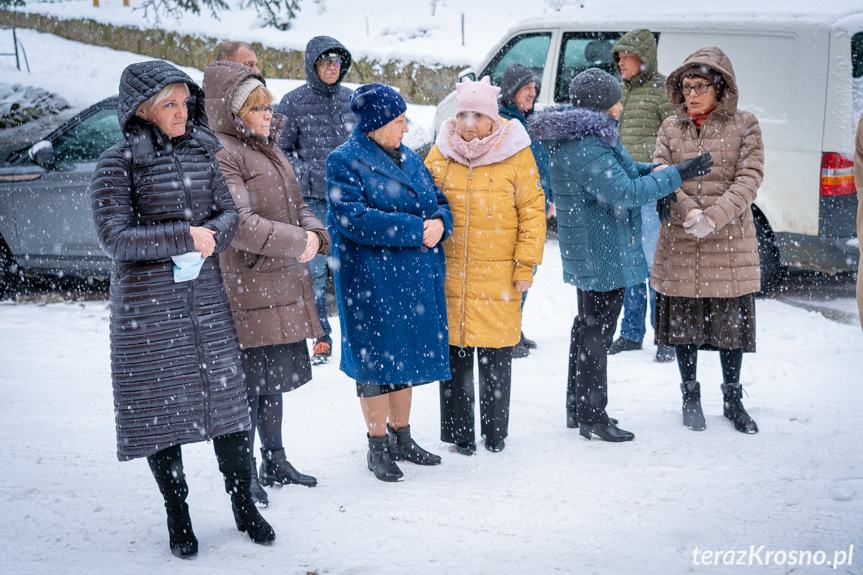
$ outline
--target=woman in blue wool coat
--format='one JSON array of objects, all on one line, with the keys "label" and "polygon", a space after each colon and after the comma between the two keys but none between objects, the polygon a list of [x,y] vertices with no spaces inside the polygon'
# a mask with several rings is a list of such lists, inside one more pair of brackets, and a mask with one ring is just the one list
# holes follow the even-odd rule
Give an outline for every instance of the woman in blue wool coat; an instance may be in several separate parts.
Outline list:
[{"label": "woman in blue wool coat", "polygon": [[686,179],[707,173],[712,162],[708,154],[671,166],[634,162],[620,141],[617,121],[622,110],[620,83],[612,76],[596,67],[578,74],[571,82],[569,94],[574,107],[558,107],[535,115],[529,122],[532,138],[541,140],[550,157],[550,169],[558,218],[558,230],[565,282],[576,285],[578,313],[572,326],[567,393],[567,427],[578,426],[583,437],[590,439],[592,434],[606,441],[619,442],[634,439],[634,434],[619,428],[607,414],[607,353],[622,305],[625,288],[642,282],[647,278],[647,267],[641,243],[641,206],[669,196]]},{"label": "woman in blue wool coat", "polygon": [[354,379],[368,430],[368,467],[382,481],[398,481],[404,476],[394,461],[402,459],[422,465],[440,464],[441,458],[419,447],[411,437],[409,423],[412,386],[450,378],[447,319],[444,289],[445,261],[440,244],[454,229],[448,202],[417,154],[400,143],[408,129],[405,118],[406,105],[400,94],[386,85],[374,83],[359,87],[350,100],[357,124],[348,141],[330,154],[327,161],[328,229],[332,238],[335,288],[342,336],[341,370]]}]

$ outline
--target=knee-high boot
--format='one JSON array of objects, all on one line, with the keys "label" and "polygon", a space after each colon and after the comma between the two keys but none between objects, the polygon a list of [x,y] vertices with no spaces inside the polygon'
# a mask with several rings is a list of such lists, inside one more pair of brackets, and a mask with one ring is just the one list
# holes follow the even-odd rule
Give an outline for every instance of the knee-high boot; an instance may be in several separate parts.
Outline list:
[{"label": "knee-high boot", "polygon": [[169,544],[172,554],[178,558],[189,559],[196,556],[198,551],[198,542],[193,531],[186,498],[188,494],[188,489],[183,470],[182,458],[180,446],[174,446],[147,457],[148,463],[164,500],[167,514],[167,524],[169,535]]},{"label": "knee-high boot", "polygon": [[275,539],[275,532],[261,515],[256,507],[250,490],[251,474],[249,463],[248,440],[248,432],[239,432],[221,436],[214,438],[213,442],[220,470],[224,475],[226,492],[231,496],[233,514],[238,530],[248,532],[250,537],[255,543],[264,544],[272,543]]}]

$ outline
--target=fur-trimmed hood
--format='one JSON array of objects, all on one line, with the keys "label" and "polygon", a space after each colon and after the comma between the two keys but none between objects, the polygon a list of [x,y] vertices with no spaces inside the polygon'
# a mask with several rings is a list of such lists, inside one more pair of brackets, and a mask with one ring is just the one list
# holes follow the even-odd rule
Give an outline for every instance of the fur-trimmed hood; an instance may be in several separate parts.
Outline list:
[{"label": "fur-trimmed hood", "polygon": [[535,140],[583,139],[589,137],[595,137],[612,147],[616,146],[620,139],[618,128],[618,122],[605,113],[571,106],[559,106],[533,114],[528,120],[528,128],[531,137]]},{"label": "fur-trimmed hood", "polygon": [[665,85],[669,101],[675,112],[681,116],[687,116],[685,101],[679,87],[682,81],[683,73],[696,66],[700,67],[705,74],[712,72],[721,74],[725,84],[723,92],[717,104],[717,111],[732,116],[737,110],[738,99],[739,95],[736,77],[729,58],[721,49],[712,46],[699,49],[688,56],[684,62],[669,75]]},{"label": "fur-trimmed hood", "polygon": [[453,138],[461,138],[456,132],[456,121],[454,117],[443,122],[435,142],[438,148],[445,157],[464,165],[479,166],[495,164],[507,159],[530,146],[531,140],[527,131],[519,121],[499,120],[501,124],[499,138],[489,150],[476,158],[466,158],[455,149],[452,143]]}]

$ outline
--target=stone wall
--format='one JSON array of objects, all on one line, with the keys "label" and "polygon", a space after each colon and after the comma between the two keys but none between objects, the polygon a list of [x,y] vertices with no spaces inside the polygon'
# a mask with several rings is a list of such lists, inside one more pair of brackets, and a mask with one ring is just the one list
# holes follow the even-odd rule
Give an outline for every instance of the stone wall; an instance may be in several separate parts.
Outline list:
[{"label": "stone wall", "polygon": [[[64,20],[37,14],[0,10],[0,25],[32,29],[80,42],[133,52],[171,61],[179,65],[203,69],[213,61],[217,47],[226,39],[192,36],[156,29],[142,29],[104,24],[89,20]],[[345,81],[360,83],[381,82],[398,87],[407,101],[418,104],[435,105],[454,88],[459,67],[430,67],[411,62],[395,61],[384,62],[362,59],[354,63]],[[251,42],[260,61],[263,76],[273,78],[305,78],[303,53],[299,51],[275,49]]]}]

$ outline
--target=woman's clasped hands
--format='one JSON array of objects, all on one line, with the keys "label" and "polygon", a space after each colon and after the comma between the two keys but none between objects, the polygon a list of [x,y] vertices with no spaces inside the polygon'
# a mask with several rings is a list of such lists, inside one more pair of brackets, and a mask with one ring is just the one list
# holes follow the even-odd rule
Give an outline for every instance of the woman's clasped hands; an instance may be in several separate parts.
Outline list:
[{"label": "woman's clasped hands", "polygon": [[715,224],[709,217],[705,215],[701,209],[693,209],[688,212],[686,219],[683,224],[684,229],[686,233],[692,235],[698,239],[704,238],[715,230]]},{"label": "woman's clasped hands", "polygon": [[301,255],[297,257],[298,262],[303,263],[311,261],[317,253],[320,247],[320,239],[317,234],[311,231],[306,231],[307,239],[306,247]]},{"label": "woman's clasped hands", "polygon": [[216,233],[215,231],[208,228],[197,226],[190,226],[190,234],[193,239],[193,243],[195,250],[201,253],[201,257],[205,259],[209,257],[214,253],[215,247],[215,241],[214,237]]},{"label": "woman's clasped hands", "polygon": [[443,236],[444,230],[444,226],[442,220],[438,218],[423,221],[423,245],[429,248],[435,247],[440,241]]}]

